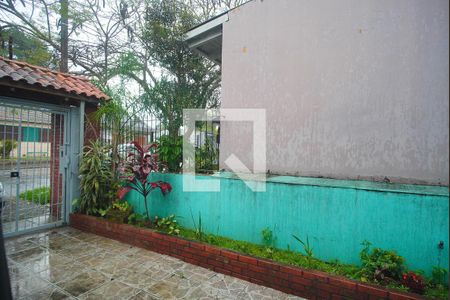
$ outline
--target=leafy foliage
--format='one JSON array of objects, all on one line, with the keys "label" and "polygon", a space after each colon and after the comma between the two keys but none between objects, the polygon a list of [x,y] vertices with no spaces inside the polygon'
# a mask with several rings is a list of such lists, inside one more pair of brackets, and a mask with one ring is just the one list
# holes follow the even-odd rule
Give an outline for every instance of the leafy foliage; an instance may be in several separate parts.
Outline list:
[{"label": "leafy foliage", "polygon": [[[186,31],[193,27],[198,21],[195,11],[181,1],[175,0],[147,0],[145,4],[145,11],[140,28],[134,33],[142,43],[139,47],[146,55],[139,55],[131,51],[124,58],[130,67],[123,70],[125,75],[137,82],[143,90],[142,101],[151,113],[163,121],[163,125],[171,137],[176,137],[179,129],[182,124],[183,109],[190,108],[216,108],[219,102],[220,82],[220,68],[205,58],[195,53],[185,45],[182,38]],[[162,74],[157,77],[152,74],[149,64],[159,69]]]},{"label": "leafy foliage", "polygon": [[431,282],[436,285],[447,285],[447,281],[446,278],[448,273],[446,269],[436,266],[434,266],[432,270],[432,278]]},{"label": "leafy foliage", "polygon": [[155,221],[154,223],[156,228],[164,231],[171,235],[179,235],[180,231],[180,227],[176,219],[175,220],[176,216],[172,214],[167,217],[159,218],[160,217],[155,217]]},{"label": "leafy foliage", "polygon": [[148,221],[142,214],[136,213],[132,213],[128,218],[128,224],[134,225],[140,227],[144,227]]},{"label": "leafy foliage", "polygon": [[183,138],[180,136],[173,137],[166,135],[160,137],[158,144],[158,151],[157,151],[160,162],[161,160],[167,167],[169,172],[179,172],[181,168],[182,164]]},{"label": "leafy foliage", "polygon": [[142,147],[140,144],[135,141],[131,143],[135,147],[135,151],[129,153],[128,155],[129,159],[124,162],[123,171],[123,175],[126,180],[127,184],[126,186],[121,188],[118,193],[118,196],[121,200],[125,194],[130,190],[134,190],[143,196],[144,203],[146,211],[147,219],[150,220],[150,215],[148,207],[147,198],[153,190],[159,188],[164,196],[173,189],[170,184],[162,181],[150,182],[148,180],[149,175],[153,172],[157,172],[160,168],[156,151],[157,145],[155,144],[147,145]]},{"label": "leafy foliage", "polygon": [[219,151],[218,147],[215,147],[212,140],[210,138],[206,138],[204,144],[200,147],[196,149],[195,159],[196,165],[196,171],[206,172],[210,172],[216,170],[220,167],[218,165]]},{"label": "leafy foliage", "polygon": [[406,287],[408,287],[409,291],[420,294],[423,294],[425,290],[425,283],[423,279],[420,275],[418,275],[413,272],[410,272],[402,274],[402,284]]},{"label": "leafy foliage", "polygon": [[195,235],[198,240],[203,241],[205,235],[203,230],[201,213],[199,211],[198,222],[198,223],[195,222],[194,217],[191,210],[191,216],[194,228],[195,228]]},{"label": "leafy foliage", "polygon": [[89,146],[84,146],[84,151],[80,165],[79,173],[81,177],[80,184],[80,199],[78,204],[80,212],[88,214],[96,214],[98,209],[104,209],[108,208],[112,201],[110,192],[111,186],[114,182],[112,173],[110,167],[110,158],[108,154],[109,150],[109,147],[103,147],[97,140]]},{"label": "leafy foliage", "polygon": [[0,157],[3,158],[9,158],[12,150],[14,150],[17,146],[17,142],[13,140],[7,139],[3,141],[0,141]]},{"label": "leafy foliage", "polygon": [[132,210],[131,206],[125,201],[114,201],[110,207],[106,210],[105,217],[109,220],[119,223],[127,223]]},{"label": "leafy foliage", "polygon": [[313,257],[313,249],[310,245],[308,236],[306,236],[306,242],[305,242],[295,235],[292,235],[294,239],[296,239],[302,246],[308,260],[308,266],[311,267],[312,267]]},{"label": "leafy foliage", "polygon": [[50,188],[48,187],[41,187],[25,191],[19,194],[19,198],[27,201],[43,205],[49,203],[50,199]]},{"label": "leafy foliage", "polygon": [[268,254],[266,245],[258,245],[243,241],[239,241],[224,237],[211,234],[204,232],[201,237],[198,234],[196,228],[192,229],[187,229],[182,227],[179,235],[186,238],[205,242],[220,247],[236,251],[256,257],[268,258],[281,263],[297,266],[305,268],[310,268],[311,263],[310,260],[314,260],[314,268],[331,274],[347,276],[354,279],[359,269],[357,266],[343,264],[335,262],[326,262],[318,260],[314,258],[309,258],[301,253],[288,250],[283,250],[275,248],[272,248],[273,252]]},{"label": "leafy foliage", "polygon": [[379,248],[374,248],[370,252],[371,243],[365,240],[362,244],[364,247],[360,253],[360,257],[362,264],[362,268],[360,273],[362,281],[374,281],[386,284],[394,280],[396,281],[400,280],[405,267],[404,266],[404,259],[393,251],[384,250]]},{"label": "leafy foliage", "polygon": [[269,257],[272,257],[274,251],[276,238],[274,236],[272,231],[267,227],[261,231],[261,232],[263,244],[266,248],[266,252],[268,253]]},{"label": "leafy foliage", "polygon": [[[69,22],[68,42],[69,46],[68,57],[76,71],[95,79],[103,85],[110,84],[115,76],[123,75],[134,80],[144,89],[151,90],[160,80],[151,74],[155,68],[164,70],[168,59],[182,61],[190,50],[180,51],[182,44],[180,37],[189,28],[219,13],[232,8],[244,2],[244,0],[114,0],[107,1],[97,0],[68,0],[68,10],[63,8],[60,1],[41,0],[37,1],[20,1],[9,0],[0,2],[0,26],[4,29],[19,29],[46,47],[35,45],[36,53],[30,53],[27,57],[43,57],[48,55],[40,52],[48,48],[48,52],[57,58],[61,55],[61,17],[68,14]],[[182,75],[187,69],[190,74],[188,80],[177,83],[170,74],[165,73],[171,85],[175,86],[177,90],[189,90],[186,85],[196,87],[189,101],[195,100],[193,94],[197,95],[200,103],[211,98],[210,94],[218,94],[219,85],[217,68],[215,68],[203,58],[197,55],[196,60],[202,62],[198,65],[186,62],[184,69],[177,65]],[[128,58],[124,65],[121,61],[124,53],[131,54],[133,59]],[[181,95],[186,93],[169,91],[168,95]],[[168,108],[174,104],[171,99],[167,104]],[[167,109],[162,114],[173,115]],[[168,55],[160,55],[166,51]],[[32,62],[45,61],[40,59]],[[156,106],[165,104],[161,102]],[[135,65],[130,65],[133,60]],[[216,77],[215,81],[210,79]]]},{"label": "leafy foliage", "polygon": [[[27,62],[31,64],[49,68],[55,67],[57,64],[52,52],[48,49],[45,43],[41,40],[18,29],[13,27],[6,30],[0,31],[0,41],[7,41],[11,35],[13,42],[13,55],[14,59]],[[8,57],[8,48],[0,48],[0,56]]]},{"label": "leafy foliage", "polygon": [[124,142],[130,140],[134,133],[135,129],[128,126],[131,123],[136,123],[139,112],[142,112],[142,106],[138,100],[130,95],[126,88],[126,84],[124,80],[120,80],[120,82],[117,86],[111,87],[99,85],[99,88],[111,98],[106,101],[102,101],[94,114],[95,120],[101,124],[103,130],[108,130],[111,134],[111,138],[110,142],[111,146],[111,159],[112,157],[111,169],[115,176],[118,175],[116,171],[121,159],[119,151],[119,145]]},{"label": "leafy foliage", "polygon": [[261,232],[263,243],[264,245],[268,246],[272,246],[273,242],[273,234],[271,230],[267,227],[261,231]]},{"label": "leafy foliage", "polygon": [[[313,269],[325,272],[330,274],[344,276],[351,279],[356,279],[360,280],[361,267],[341,263],[336,260],[328,262],[309,257],[300,253],[291,251],[274,248],[272,254],[266,251],[267,247],[263,245],[256,245],[248,242],[235,240],[211,234],[204,233],[200,240],[196,229],[192,230],[191,229],[181,228],[180,235],[185,238],[201,241],[220,247],[236,251],[253,256],[258,257],[271,259],[277,262],[309,269]],[[430,286],[425,286],[425,295],[441,299],[448,299],[448,289],[441,286],[434,287]],[[399,281],[394,281],[385,286],[399,290],[407,290]],[[370,282],[377,283],[379,282],[369,280]]]}]

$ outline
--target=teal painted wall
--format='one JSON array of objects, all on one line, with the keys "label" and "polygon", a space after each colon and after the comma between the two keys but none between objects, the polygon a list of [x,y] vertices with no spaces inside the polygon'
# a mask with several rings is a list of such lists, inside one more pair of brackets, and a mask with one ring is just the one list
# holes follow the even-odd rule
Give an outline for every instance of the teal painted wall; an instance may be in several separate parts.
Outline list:
[{"label": "teal painted wall", "polygon": [[[172,174],[154,174],[152,179],[166,181],[172,184],[173,190],[169,195],[163,196],[156,189],[150,196],[151,215],[165,216],[175,214],[182,225],[194,229],[191,214],[191,210],[197,222],[198,214],[201,213],[204,230],[210,233],[255,243],[262,243],[261,230],[267,227],[271,229],[277,240],[277,247],[301,250],[300,245],[292,237],[292,233],[303,238],[308,236],[316,257],[325,260],[339,259],[341,262],[359,264],[358,254],[362,247],[361,242],[368,239],[374,246],[386,249],[392,249],[405,258],[408,267],[414,270],[423,270],[429,274],[433,266],[448,267],[449,247],[449,203],[448,188],[440,187],[384,184],[361,181],[348,181],[280,176],[271,178],[266,187],[266,192],[253,193],[242,181],[231,178],[217,178],[220,182],[221,192],[183,192],[182,175]],[[137,213],[145,213],[144,204],[139,195],[133,192],[127,195],[127,199]],[[440,250],[437,246],[440,240],[444,241],[444,249]],[[211,179],[211,176],[197,176],[197,179]]]},{"label": "teal painted wall", "polygon": [[22,141],[25,142],[38,142],[39,140],[39,128],[29,127],[23,127],[23,132]]}]

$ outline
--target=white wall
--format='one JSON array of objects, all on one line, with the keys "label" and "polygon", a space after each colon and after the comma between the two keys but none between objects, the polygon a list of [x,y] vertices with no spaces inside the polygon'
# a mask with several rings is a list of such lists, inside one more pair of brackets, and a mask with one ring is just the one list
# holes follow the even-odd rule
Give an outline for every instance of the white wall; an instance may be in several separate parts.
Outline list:
[{"label": "white wall", "polygon": [[[339,178],[360,178],[381,179],[386,176],[393,181],[419,183],[448,184],[449,104],[449,0],[342,0],[338,1],[282,0],[255,0],[229,13],[229,20],[223,28],[222,87],[222,108],[267,108],[267,168],[276,173]],[[221,130],[221,168],[227,168],[223,161],[234,152],[251,170],[252,156],[251,127],[223,122]]]}]

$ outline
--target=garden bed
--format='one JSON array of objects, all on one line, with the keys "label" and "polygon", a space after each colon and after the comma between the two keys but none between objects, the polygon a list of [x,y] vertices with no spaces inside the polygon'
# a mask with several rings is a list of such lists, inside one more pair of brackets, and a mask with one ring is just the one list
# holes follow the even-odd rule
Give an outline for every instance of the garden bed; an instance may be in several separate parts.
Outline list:
[{"label": "garden bed", "polygon": [[424,297],[416,294],[400,292],[317,271],[298,268],[220,248],[199,242],[168,235],[150,229],[137,227],[125,224],[113,223],[101,218],[79,214],[70,214],[70,225],[78,229],[96,234],[160,253],[172,256],[189,263],[210,269],[222,273],[285,292],[310,299],[414,299],[424,299]]}]

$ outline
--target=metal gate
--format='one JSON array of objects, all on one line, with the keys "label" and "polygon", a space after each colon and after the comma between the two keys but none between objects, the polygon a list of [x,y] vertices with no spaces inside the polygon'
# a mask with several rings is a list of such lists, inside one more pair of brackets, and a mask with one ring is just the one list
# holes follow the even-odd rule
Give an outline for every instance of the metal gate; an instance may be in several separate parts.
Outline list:
[{"label": "metal gate", "polygon": [[66,221],[65,206],[65,179],[68,162],[67,150],[69,136],[66,124],[70,124],[68,111],[56,106],[38,104],[30,102],[0,98],[0,182],[3,188],[1,196],[1,218],[4,236],[10,236],[38,229],[58,226]]}]

